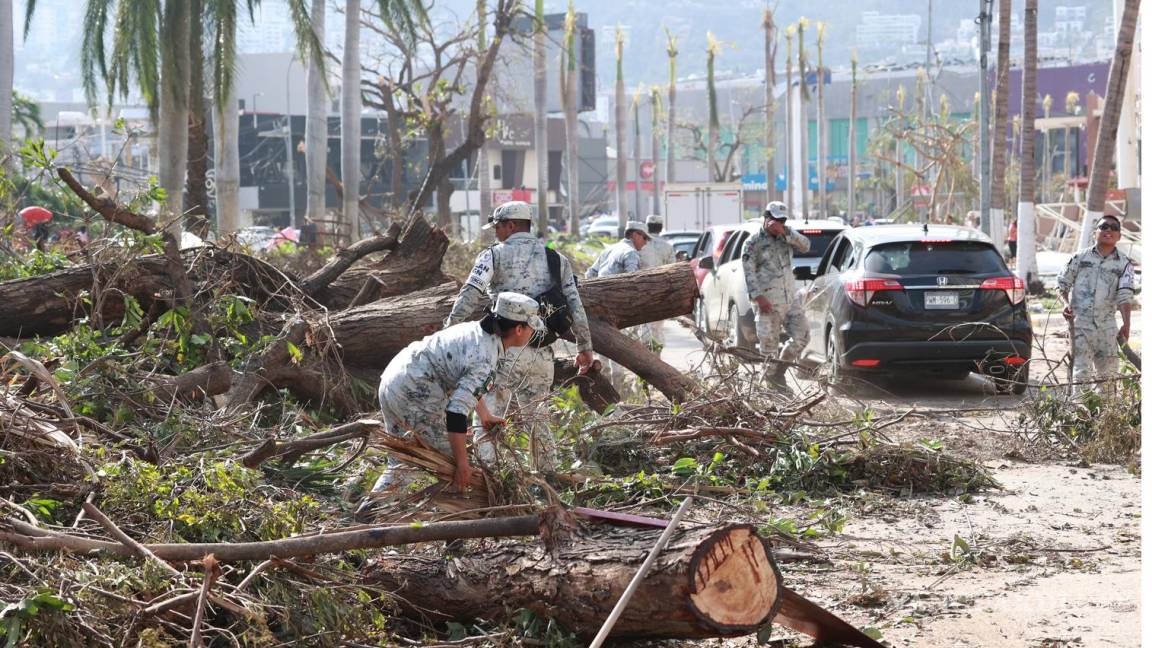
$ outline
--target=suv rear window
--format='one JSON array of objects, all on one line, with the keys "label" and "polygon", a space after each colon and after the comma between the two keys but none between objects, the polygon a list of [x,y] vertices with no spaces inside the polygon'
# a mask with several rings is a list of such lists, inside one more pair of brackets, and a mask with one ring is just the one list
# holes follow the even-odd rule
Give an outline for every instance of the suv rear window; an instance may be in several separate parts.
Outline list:
[{"label": "suv rear window", "polygon": [[821,258],[831,242],[840,232],[839,230],[806,230],[801,228],[796,230],[809,239],[811,246],[809,251],[805,253],[794,253],[794,258]]},{"label": "suv rear window", "polygon": [[905,275],[968,274],[993,274],[1006,272],[1006,267],[1001,257],[990,244],[968,241],[946,242],[927,242],[917,241],[878,245],[870,250],[864,260],[864,270],[869,273]]}]

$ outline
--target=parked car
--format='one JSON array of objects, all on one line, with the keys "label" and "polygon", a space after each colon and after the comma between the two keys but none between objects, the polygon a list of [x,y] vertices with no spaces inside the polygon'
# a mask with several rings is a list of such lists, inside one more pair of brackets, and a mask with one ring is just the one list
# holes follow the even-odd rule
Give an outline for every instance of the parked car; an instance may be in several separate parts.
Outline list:
[{"label": "parked car", "polygon": [[697,242],[703,233],[699,231],[672,231],[662,232],[661,236],[673,245],[674,252],[678,253],[683,252],[691,257],[693,251]]},{"label": "parked car", "polygon": [[266,249],[277,237],[279,233],[279,229],[271,226],[248,226],[237,231],[236,236],[236,241],[254,251],[260,251]]},{"label": "parked car", "polygon": [[[730,346],[753,348],[756,344],[752,303],[748,296],[742,261],[742,255],[745,243],[762,225],[762,218],[746,222],[728,235],[718,256],[709,263],[702,259],[697,265],[704,275],[698,277],[700,295],[696,305],[696,319],[698,326],[705,330],[726,330],[726,343]],[[811,246],[808,252],[793,254],[793,269],[800,268],[814,269],[832,240],[846,228],[841,222],[829,220],[789,221],[789,226],[809,238]]]},{"label": "parked car", "polygon": [[617,216],[602,216],[596,218],[588,228],[585,233],[585,237],[590,238],[609,238],[614,239],[619,237],[619,222]]},{"label": "parked car", "polygon": [[[1023,394],[1027,386],[1032,337],[1023,281],[1012,274],[992,240],[975,228],[938,225],[889,225],[848,229],[834,240],[819,263],[805,299],[805,309],[811,328],[811,338],[803,357],[830,363],[833,381],[848,373],[894,376],[926,374],[959,379],[974,371],[991,377],[999,393]],[[797,278],[807,278],[808,268],[796,268]]]}]

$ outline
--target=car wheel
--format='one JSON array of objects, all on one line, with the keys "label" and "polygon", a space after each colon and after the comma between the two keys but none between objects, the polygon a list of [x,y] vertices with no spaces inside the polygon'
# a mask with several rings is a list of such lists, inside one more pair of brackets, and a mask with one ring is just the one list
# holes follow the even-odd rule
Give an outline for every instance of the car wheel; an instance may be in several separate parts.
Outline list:
[{"label": "car wheel", "polygon": [[741,324],[737,307],[734,303],[730,305],[728,315],[728,326],[724,344],[725,346],[749,349],[754,346],[750,344]]},{"label": "car wheel", "polygon": [[693,315],[695,323],[695,325],[705,333],[710,333],[706,308],[702,297],[697,297],[694,301]]},{"label": "car wheel", "polygon": [[825,358],[829,368],[828,380],[830,385],[836,386],[842,383],[844,379],[844,372],[841,366],[841,359],[837,344],[833,335],[829,332],[826,338],[825,351]]},{"label": "car wheel", "polygon": [[1016,395],[1023,395],[1027,389],[1030,371],[1029,370],[1029,363],[1025,363],[1015,372],[1009,372],[1008,377],[993,377],[992,380],[995,386],[997,394],[1005,395],[1009,394]]}]

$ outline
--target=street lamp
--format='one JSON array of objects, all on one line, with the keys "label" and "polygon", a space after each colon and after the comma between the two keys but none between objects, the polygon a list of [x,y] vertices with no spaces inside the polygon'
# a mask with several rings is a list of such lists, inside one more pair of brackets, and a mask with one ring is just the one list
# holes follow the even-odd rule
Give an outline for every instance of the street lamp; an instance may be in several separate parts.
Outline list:
[{"label": "street lamp", "polygon": [[262,92],[257,92],[253,95],[252,102],[252,124],[254,129],[258,127],[257,120],[256,102],[256,98],[265,94]]}]

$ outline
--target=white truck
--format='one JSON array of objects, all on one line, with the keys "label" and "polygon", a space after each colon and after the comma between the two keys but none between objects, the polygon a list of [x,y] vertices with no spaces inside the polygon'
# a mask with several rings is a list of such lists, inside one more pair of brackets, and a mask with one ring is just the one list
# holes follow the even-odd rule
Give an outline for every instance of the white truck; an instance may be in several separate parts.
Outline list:
[{"label": "white truck", "polygon": [[743,223],[743,188],[741,183],[668,183],[665,187],[663,195],[664,231],[686,230],[703,231],[712,225],[735,224]]}]

